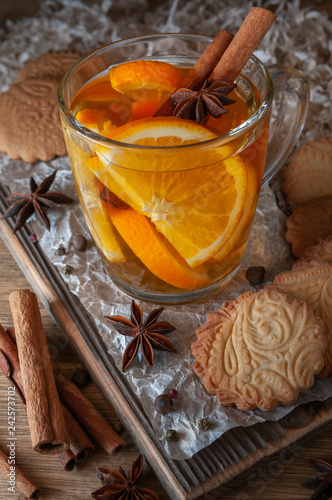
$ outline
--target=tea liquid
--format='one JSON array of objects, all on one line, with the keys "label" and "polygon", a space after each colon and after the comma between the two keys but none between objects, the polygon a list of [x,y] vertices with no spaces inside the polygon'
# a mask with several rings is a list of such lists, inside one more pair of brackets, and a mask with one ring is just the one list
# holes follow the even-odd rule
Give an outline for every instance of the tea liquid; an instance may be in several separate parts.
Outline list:
[{"label": "tea liquid", "polygon": [[[212,140],[202,147],[192,146],[190,140],[183,143],[187,134],[203,127],[207,140],[231,132],[253,115],[261,103],[259,92],[246,78],[240,77],[237,81],[237,87],[228,95],[236,102],[227,107],[228,113],[217,119],[210,116],[202,126],[176,118],[151,118],[162,102],[168,97],[167,93],[142,89],[131,94],[121,94],[112,88],[108,73],[94,79],[79,91],[72,103],[72,112],[78,121],[94,132],[116,141],[108,145],[100,143],[92,135],[90,140],[82,138],[78,139],[66,132],[67,147],[78,193],[86,221],[111,278],[130,294],[132,289],[147,290],[152,294],[170,295],[209,287],[235,272],[244,253],[258,197],[263,173],[268,135],[268,124],[241,137],[236,135],[224,145]],[[135,143],[145,147],[126,147],[127,137]],[[166,124],[171,132],[164,132]],[[166,140],[155,137],[166,135]],[[151,127],[151,136],[146,132]]]}]

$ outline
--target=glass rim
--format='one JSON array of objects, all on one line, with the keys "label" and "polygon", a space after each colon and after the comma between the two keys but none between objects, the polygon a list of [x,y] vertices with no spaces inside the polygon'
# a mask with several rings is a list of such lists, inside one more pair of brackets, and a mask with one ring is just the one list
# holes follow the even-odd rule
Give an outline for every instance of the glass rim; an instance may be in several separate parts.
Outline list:
[{"label": "glass rim", "polygon": [[171,151],[173,152],[179,150],[183,151],[193,148],[202,148],[216,145],[220,146],[245,134],[257,125],[263,118],[271,107],[273,96],[273,83],[271,75],[263,62],[258,59],[255,55],[250,56],[250,60],[257,64],[263,72],[267,86],[266,95],[261,104],[251,117],[234,129],[226,133],[211,139],[187,144],[172,146],[150,146],[126,143],[107,138],[91,130],[80,123],[74,116],[65,102],[63,96],[64,91],[68,80],[74,71],[81,65],[88,60],[116,45],[125,45],[139,41],[158,39],[167,37],[172,38],[184,37],[190,39],[194,38],[211,43],[213,39],[207,36],[183,33],[162,33],[156,34],[139,36],[122,39],[103,46],[93,51],[79,59],[70,70],[68,70],[61,80],[58,88],[57,97],[57,101],[60,112],[78,134],[92,141],[107,147],[115,147],[136,152],[141,151]]}]

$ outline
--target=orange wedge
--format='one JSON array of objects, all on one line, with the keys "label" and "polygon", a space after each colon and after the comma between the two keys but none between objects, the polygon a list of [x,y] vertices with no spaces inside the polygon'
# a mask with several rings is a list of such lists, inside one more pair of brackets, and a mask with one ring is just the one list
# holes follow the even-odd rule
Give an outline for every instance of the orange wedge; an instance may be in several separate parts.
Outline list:
[{"label": "orange wedge", "polygon": [[159,107],[159,103],[158,102],[149,100],[149,101],[132,102],[132,120],[137,120],[143,118],[152,117],[155,113]]},{"label": "orange wedge", "polygon": [[185,261],[174,249],[163,235],[159,233],[149,219],[131,208],[119,208],[110,203],[102,203],[112,222],[122,237],[135,254],[152,273],[162,280],[176,287],[184,289],[192,289],[199,288],[208,284],[210,280],[205,271],[193,271]]},{"label": "orange wedge", "polygon": [[220,261],[228,256],[233,252],[237,250],[246,243],[246,239],[248,236],[252,218],[253,218],[256,206],[256,203],[258,196],[257,190],[259,189],[257,178],[257,174],[254,166],[245,160],[244,160],[247,166],[248,178],[248,187],[247,194],[242,215],[231,236],[228,241],[224,244],[217,253],[213,255],[213,260]]},{"label": "orange wedge", "polygon": [[86,127],[93,131],[102,135],[105,135],[109,133],[114,129],[119,126],[123,125],[123,122],[118,115],[109,109],[94,109],[88,108],[77,112],[76,116],[75,118],[82,124]]},{"label": "orange wedge", "polygon": [[101,199],[99,197],[98,181],[95,175],[82,163],[80,166],[79,175],[74,177],[78,184],[82,207],[88,227],[97,245],[108,261],[115,262],[122,262],[126,260],[123,250],[118,240],[115,229],[103,207]]},{"label": "orange wedge", "polygon": [[[163,234],[190,266],[194,267],[206,261],[220,250],[231,237],[242,215],[247,195],[248,183],[247,165],[240,155],[221,161],[226,149],[186,149],[173,153],[171,148],[164,149],[156,147],[138,153],[129,149],[117,154],[103,148],[97,151],[100,162],[93,160],[88,166],[102,182],[121,199],[138,212],[150,218],[158,230]],[[183,145],[215,138],[215,134],[205,127],[194,122],[173,118],[160,117],[139,120],[125,125],[113,131],[108,137],[118,141],[151,146]]]},{"label": "orange wedge", "polygon": [[180,87],[185,75],[183,70],[170,64],[159,61],[141,60],[137,60],[121,64],[110,68],[109,73],[110,80],[112,87],[117,91],[129,95],[134,101],[151,100],[159,100],[163,97],[166,98],[173,92]]}]

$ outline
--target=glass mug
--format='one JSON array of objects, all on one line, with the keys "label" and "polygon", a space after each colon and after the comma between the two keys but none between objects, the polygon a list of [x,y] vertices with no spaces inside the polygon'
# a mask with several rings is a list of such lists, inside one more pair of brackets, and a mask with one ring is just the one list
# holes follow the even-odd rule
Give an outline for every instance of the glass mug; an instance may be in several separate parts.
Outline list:
[{"label": "glass mug", "polygon": [[[261,187],[268,182],[284,162],[302,131],[309,102],[309,86],[304,76],[295,69],[278,64],[268,69],[253,55],[237,80],[236,95],[246,106],[247,117],[226,133],[213,134],[200,142],[168,146],[133,144],[107,137],[79,122],[75,117],[77,109],[106,107],[123,123],[131,119],[127,96],[114,98],[114,92],[109,91],[108,69],[121,63],[141,59],[167,62],[182,68],[191,68],[212,40],[204,36],[181,34],[159,34],[122,40],[100,48],[78,62],[64,77],[59,87],[58,103],[68,153],[78,194],[86,221],[109,276],[118,287],[133,297],[160,303],[176,304],[198,299],[211,294],[225,286],[237,271],[245,251]],[[227,107],[228,112],[220,120],[236,119],[238,110]],[[95,78],[100,76],[100,87],[94,87]]]}]

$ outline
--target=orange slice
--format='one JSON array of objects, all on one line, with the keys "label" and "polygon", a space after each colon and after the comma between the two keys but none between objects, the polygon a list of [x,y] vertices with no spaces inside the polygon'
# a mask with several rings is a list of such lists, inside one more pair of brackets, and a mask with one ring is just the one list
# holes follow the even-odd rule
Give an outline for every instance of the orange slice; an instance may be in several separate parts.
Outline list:
[{"label": "orange slice", "polygon": [[195,289],[209,284],[209,278],[205,271],[193,271],[181,256],[176,252],[172,246],[163,235],[159,233],[149,219],[131,208],[118,208],[109,202],[103,204],[112,222],[124,240],[135,254],[152,273],[162,280],[176,287],[184,289]]},{"label": "orange slice", "polygon": [[231,254],[233,252],[237,251],[245,242],[248,235],[252,219],[254,215],[258,194],[257,192],[258,188],[257,174],[253,165],[246,161],[248,176],[248,187],[247,194],[242,215],[231,236],[227,242],[220,248],[220,250],[213,255],[213,260],[220,261]]},{"label": "orange slice", "polygon": [[123,125],[123,122],[118,115],[111,110],[107,109],[94,109],[88,108],[77,112],[76,116],[75,118],[82,124],[86,127],[93,131],[102,135],[105,135],[109,133],[117,127]]},{"label": "orange slice", "polygon": [[[101,161],[87,164],[102,182],[121,199],[137,211],[150,218],[157,228],[169,241],[190,266],[194,267],[206,261],[220,249],[231,237],[242,215],[247,194],[248,183],[246,162],[239,155],[220,161],[226,155],[225,147],[218,149],[186,149],[173,153],[172,148],[160,149],[153,147],[138,154],[129,149],[119,153],[104,149],[97,150],[97,154]],[[159,117],[139,120],[120,127],[107,136],[113,139],[127,143],[154,146],[180,145],[212,139],[216,137],[209,129],[194,122],[173,118],[165,118]]]},{"label": "orange slice", "polygon": [[82,200],[82,206],[86,221],[90,231],[97,245],[109,262],[122,262],[126,260],[124,253],[118,240],[119,239],[115,229],[103,207],[101,199],[99,198],[98,181],[95,175],[83,164],[80,165],[79,175],[75,177],[78,183],[79,190]]},{"label": "orange slice", "polygon": [[[173,157],[167,149],[158,151],[155,147],[155,155],[148,155],[145,163],[141,156],[127,151],[118,157],[112,157],[113,162],[105,162],[106,151],[97,151],[98,156],[102,159],[101,165],[95,166],[94,171],[100,180],[121,199],[136,210],[149,217],[159,230],[170,242],[191,267],[206,261],[222,247],[231,236],[242,214],[247,193],[247,168],[245,162],[238,155],[223,161],[218,151],[190,150],[183,155],[178,154]],[[193,122],[172,118],[151,118],[131,123],[119,128],[109,135],[112,139],[142,145],[162,145],[185,144],[217,137],[206,128]],[[161,168],[167,170],[169,161],[175,161],[176,171],[157,171]],[[132,170],[128,167],[141,168],[144,172]],[[120,162],[127,167],[123,168],[117,166]],[[194,167],[188,171],[188,165]]]},{"label": "orange slice", "polygon": [[149,101],[132,102],[132,120],[137,120],[143,118],[152,117],[155,113],[159,107],[159,105],[157,102],[149,100]]},{"label": "orange slice", "polygon": [[112,87],[120,93],[129,94],[132,99],[136,101],[147,100],[160,100],[162,96],[166,97],[180,87],[184,77],[185,73],[182,69],[167,63],[159,61],[141,60],[137,60],[121,64],[110,68],[109,73],[110,80]]}]

